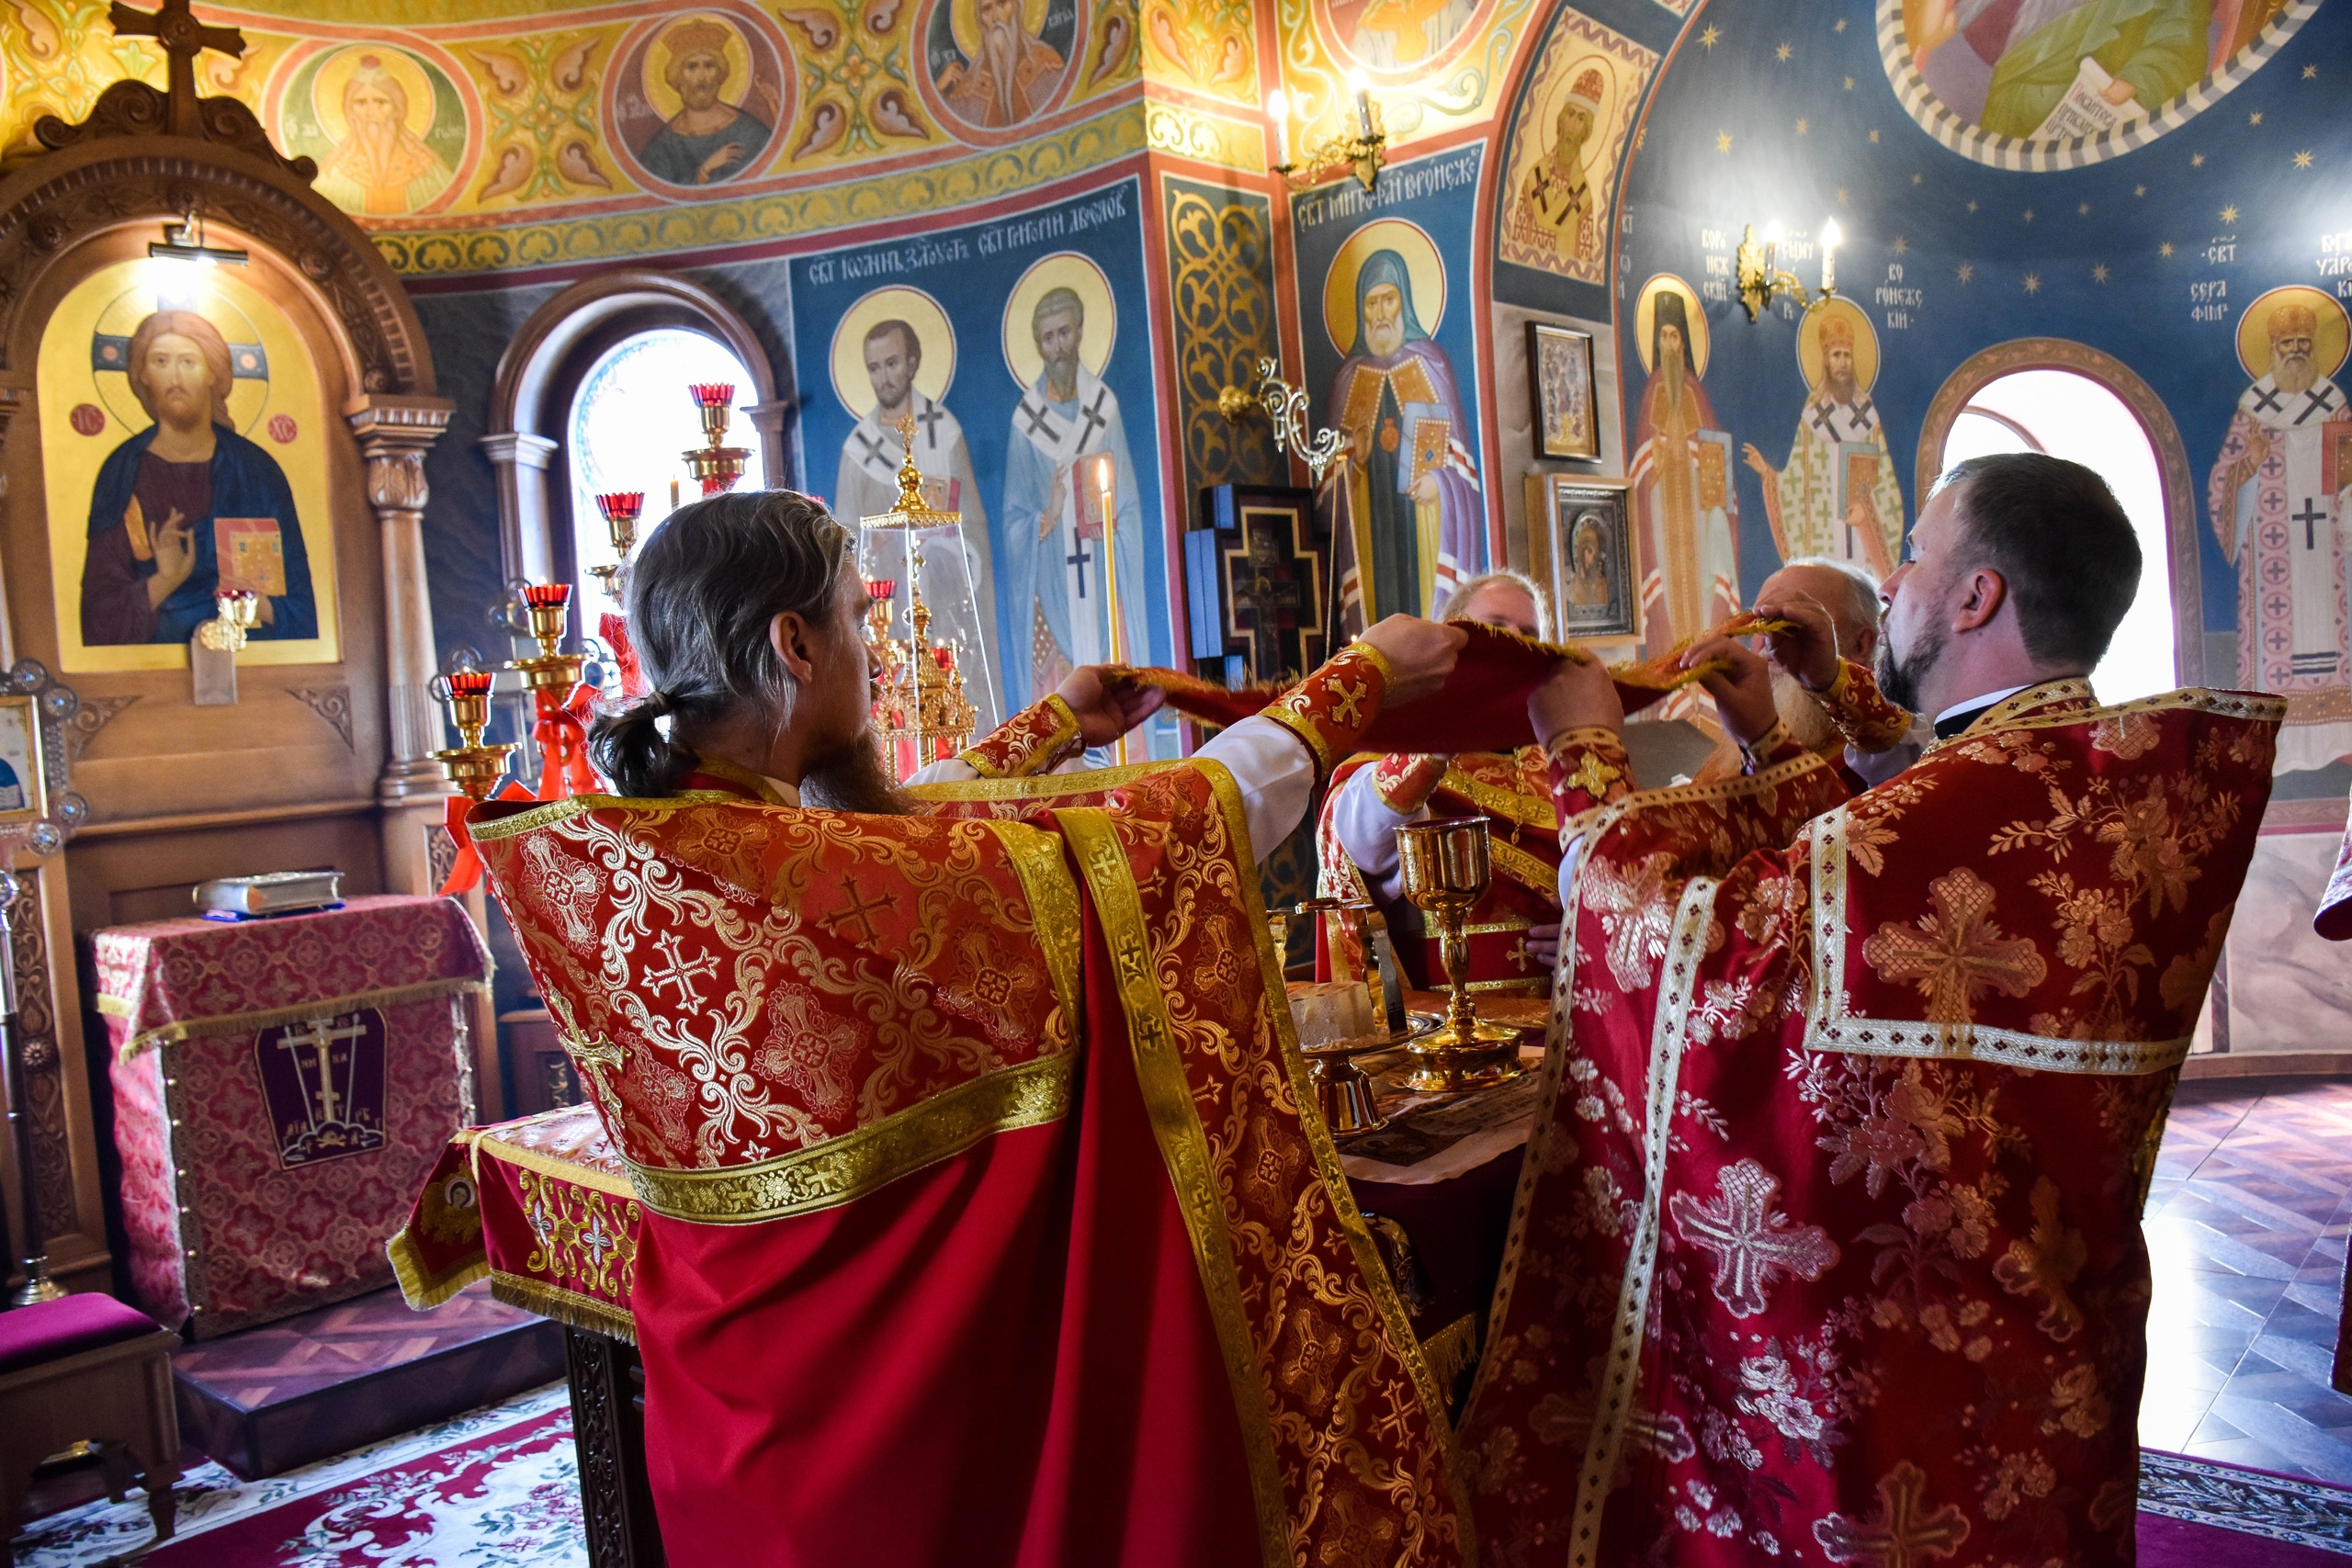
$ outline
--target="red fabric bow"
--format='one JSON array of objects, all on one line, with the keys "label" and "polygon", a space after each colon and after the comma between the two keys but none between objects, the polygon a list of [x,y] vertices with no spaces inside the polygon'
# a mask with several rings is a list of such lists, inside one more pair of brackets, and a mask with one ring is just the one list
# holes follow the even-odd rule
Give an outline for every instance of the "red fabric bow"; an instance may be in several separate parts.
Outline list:
[{"label": "red fabric bow", "polygon": [[[1577,648],[1543,642],[1484,624],[1464,623],[1469,639],[1439,693],[1398,708],[1383,708],[1360,744],[1368,752],[1444,752],[1511,750],[1530,740],[1526,700],[1564,661],[1589,662],[1593,655]],[[1234,690],[1175,670],[1133,670],[1130,679],[1165,691],[1170,705],[1191,717],[1225,727],[1262,711],[1288,688],[1271,684]],[[1650,660],[1611,666],[1613,684],[1627,714],[1641,711],[1670,693],[1722,668],[1714,661],[1683,671],[1675,665],[1693,637]],[[1708,635],[1742,637],[1789,629],[1789,625],[1745,614],[1731,618]]]},{"label": "red fabric bow", "polygon": [[[469,819],[476,803],[461,794],[447,797],[444,826],[456,844],[458,852],[449,874],[436,892],[445,897],[458,895],[470,890],[480,880],[483,867],[469,829]],[[510,780],[493,798],[500,800],[527,800],[535,798],[520,783]]]},{"label": "red fabric bow", "polygon": [[587,761],[586,727],[594,713],[597,690],[583,682],[576,685],[567,699],[558,701],[549,688],[535,690],[536,720],[533,739],[540,750],[543,764],[537,798],[550,801],[598,790],[598,782]]}]

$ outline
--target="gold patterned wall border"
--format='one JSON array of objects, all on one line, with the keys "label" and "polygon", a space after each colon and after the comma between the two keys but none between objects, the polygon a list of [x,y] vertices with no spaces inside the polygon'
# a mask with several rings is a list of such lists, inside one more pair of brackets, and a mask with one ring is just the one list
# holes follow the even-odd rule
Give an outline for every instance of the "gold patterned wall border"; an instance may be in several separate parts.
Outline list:
[{"label": "gold patterned wall border", "polygon": [[1167,81],[1199,93],[1254,107],[1260,104],[1254,12],[1250,0],[1147,0],[1141,12],[1145,53],[1144,69],[1148,79]]},{"label": "gold patterned wall border", "polygon": [[1270,197],[1162,175],[1162,207],[1187,494],[1221,483],[1272,483],[1282,475],[1267,426],[1260,420],[1235,423],[1217,411],[1219,393],[1228,385],[1251,385],[1260,358],[1280,355],[1274,309],[1272,218]]},{"label": "gold patterned wall border", "polygon": [[949,164],[897,173],[865,181],[780,192],[652,213],[598,216],[464,231],[379,231],[370,236],[395,270],[426,276],[604,260],[784,239],[960,207],[1091,171],[1145,150],[1144,118],[1131,107],[1121,107],[1035,142]]},{"label": "gold patterned wall border", "polygon": [[1145,104],[1147,136],[1151,151],[1194,161],[1251,173],[1264,173],[1267,167],[1265,130],[1262,119],[1239,120],[1174,102],[1152,99]]}]

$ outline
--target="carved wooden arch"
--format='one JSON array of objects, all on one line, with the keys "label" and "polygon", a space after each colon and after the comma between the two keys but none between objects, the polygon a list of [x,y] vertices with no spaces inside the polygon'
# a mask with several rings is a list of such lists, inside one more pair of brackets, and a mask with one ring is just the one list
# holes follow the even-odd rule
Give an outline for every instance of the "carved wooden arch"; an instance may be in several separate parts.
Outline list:
[{"label": "carved wooden arch", "polygon": [[356,393],[430,397],[435,389],[433,362],[424,333],[398,276],[355,222],[311,189],[296,171],[268,150],[155,136],[123,134],[75,136],[65,145],[0,181],[0,370],[28,370],[28,350],[38,341],[40,322],[19,319],[44,270],[96,233],[128,225],[158,224],[194,210],[202,216],[214,243],[264,247],[284,257],[326,318],[339,324],[347,383]]},{"label": "carved wooden arch", "polygon": [[2176,678],[2185,685],[2200,684],[2205,674],[2197,500],[2185,446],[2166,407],[2147,382],[2120,359],[2082,344],[2060,338],[2034,337],[2004,342],[1972,355],[1950,375],[1929,404],[1917,450],[1915,494],[1923,507],[1940,473],[1943,448],[1958,415],[1978,390],[2004,376],[2030,369],[2060,369],[2085,376],[2114,393],[2132,413],[2156,455],[2167,538],[2176,649]]},{"label": "carved wooden arch", "polygon": [[766,349],[747,321],[715,291],[689,279],[645,269],[629,268],[597,274],[568,287],[538,307],[522,325],[503,354],[494,378],[483,447],[497,472],[502,547],[507,576],[544,581],[561,576],[568,551],[569,486],[549,484],[547,472],[560,444],[567,409],[553,406],[577,378],[584,354],[642,330],[675,325],[703,331],[727,346],[751,376],[754,401],[745,410],[758,434],[764,483],[780,484],[786,472],[782,422],[793,404],[777,400],[775,377]]}]

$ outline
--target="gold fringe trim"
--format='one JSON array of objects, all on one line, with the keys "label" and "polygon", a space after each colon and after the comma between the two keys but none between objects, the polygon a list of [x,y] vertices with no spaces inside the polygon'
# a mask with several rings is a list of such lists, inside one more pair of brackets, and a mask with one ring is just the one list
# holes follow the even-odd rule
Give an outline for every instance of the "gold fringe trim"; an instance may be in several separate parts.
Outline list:
[{"label": "gold fringe trim", "polygon": [[1430,1372],[1442,1389],[1451,1391],[1476,1358],[1476,1314],[1464,1314],[1419,1343],[1422,1354],[1429,1365]]},{"label": "gold fringe trim", "polygon": [[425,1267],[412,1232],[405,1225],[386,1243],[386,1250],[406,1304],[414,1311],[428,1311],[445,1303],[467,1286],[491,1273],[486,1256],[479,1254],[452,1272],[435,1276]]},{"label": "gold fringe trim", "polygon": [[582,1331],[597,1333],[632,1344],[637,1343],[633,1314],[628,1310],[529,1278],[487,1269],[491,1281],[491,1294],[502,1303]]},{"label": "gold fringe trim", "polygon": [[[302,1004],[169,1023],[135,1033],[119,1048],[119,1059],[127,1063],[152,1047],[169,1044],[202,1035],[244,1032],[338,1012],[389,1006],[445,995],[487,994],[491,987],[487,979],[445,979],[372,990]],[[126,1020],[133,1014],[130,1007],[114,998],[101,995],[97,1003],[102,1015]]]}]

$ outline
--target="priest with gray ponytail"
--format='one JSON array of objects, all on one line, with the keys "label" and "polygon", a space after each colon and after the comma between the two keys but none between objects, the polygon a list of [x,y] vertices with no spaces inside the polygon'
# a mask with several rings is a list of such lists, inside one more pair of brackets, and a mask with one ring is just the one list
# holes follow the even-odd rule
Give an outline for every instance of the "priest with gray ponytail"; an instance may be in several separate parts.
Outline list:
[{"label": "priest with gray ponytail", "polygon": [[631,567],[627,615],[649,695],[595,722],[590,736],[592,758],[623,796],[673,795],[697,765],[720,764],[762,777],[779,796],[796,801],[804,787],[827,806],[874,812],[904,809],[869,738],[871,662],[857,619],[864,597],[850,534],[817,501],[792,491],[718,494],[681,507],[651,533]]}]

